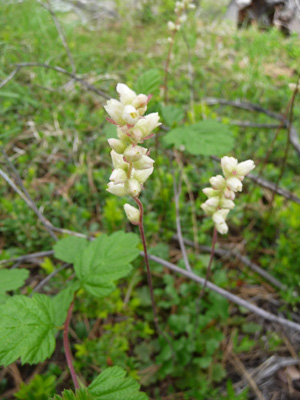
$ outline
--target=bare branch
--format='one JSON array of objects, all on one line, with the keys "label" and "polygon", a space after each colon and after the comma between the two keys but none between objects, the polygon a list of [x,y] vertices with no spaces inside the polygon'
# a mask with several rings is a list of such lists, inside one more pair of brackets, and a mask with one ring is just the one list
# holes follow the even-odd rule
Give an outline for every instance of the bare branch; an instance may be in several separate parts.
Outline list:
[{"label": "bare branch", "polygon": [[5,79],[0,82],[0,88],[1,88],[11,80],[17,72],[18,72],[19,68],[17,68],[11,72]]},{"label": "bare branch", "polygon": [[40,5],[50,13],[54,22],[59,36],[67,54],[72,70],[73,73],[76,73],[76,70],[75,63],[68,45],[67,42],[63,27],[62,27],[55,14],[51,7],[51,3],[47,0],[47,7],[41,0],[37,0]]},{"label": "bare branch", "polygon": [[[241,254],[235,249],[232,251],[226,249],[220,248],[215,249],[215,254],[220,257],[224,257],[228,258],[235,257],[245,265],[261,276],[268,281],[273,285],[278,288],[283,290],[287,287],[279,281],[265,270],[253,262],[247,257]],[[203,252],[211,253],[211,247],[207,246],[200,245],[199,247]],[[193,242],[189,240],[184,238],[184,243],[189,246],[194,246]],[[173,238],[179,241],[177,234]]]},{"label": "bare branch", "polygon": [[232,101],[224,99],[209,97],[203,99],[207,105],[214,105],[218,104],[227,105],[231,106],[250,111],[259,112],[264,114],[281,122],[289,131],[289,138],[291,143],[300,156],[300,143],[299,139],[298,134],[295,128],[290,124],[288,119],[277,113],[268,110],[258,105],[249,102],[245,102],[238,100]]},{"label": "bare branch", "polygon": [[177,234],[178,240],[182,254],[186,268],[187,270],[191,272],[192,271],[188,258],[185,246],[182,235],[181,224],[180,220],[179,199],[181,191],[181,176],[179,179],[178,189],[177,186],[175,175],[173,170],[173,178],[174,196],[176,215],[176,222]]},{"label": "bare branch", "polygon": [[56,71],[72,78],[76,81],[80,83],[84,86],[89,90],[93,92],[106,99],[111,99],[109,98],[111,97],[101,90],[96,88],[95,86],[90,84],[83,79],[78,77],[78,76],[73,73],[71,73],[64,69],[60,67],[56,66],[52,66],[48,64],[38,63],[33,62],[29,62],[27,63],[22,63],[14,64],[18,69],[22,68],[31,67],[38,67]]},{"label": "bare branch", "polygon": [[[300,332],[300,324],[294,322],[281,317],[279,317],[269,312],[268,312],[257,306],[215,285],[209,281],[207,281],[206,287],[216,293],[220,295],[230,301],[238,305],[243,307],[264,319],[280,324],[286,327],[292,328]],[[198,276],[193,273],[181,268],[177,267],[176,265],[162,259],[153,255],[149,255],[150,259],[167,268],[188,278],[198,283],[203,287],[205,283],[205,279]],[[144,256],[144,253],[141,252],[141,255]]]}]

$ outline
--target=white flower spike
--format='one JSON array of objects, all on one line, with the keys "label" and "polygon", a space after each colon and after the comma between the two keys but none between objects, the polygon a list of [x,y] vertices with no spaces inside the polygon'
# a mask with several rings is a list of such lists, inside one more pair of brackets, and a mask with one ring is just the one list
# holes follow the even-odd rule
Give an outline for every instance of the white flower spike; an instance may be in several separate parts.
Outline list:
[{"label": "white flower spike", "polygon": [[[111,147],[111,156],[114,169],[110,176],[107,191],[120,197],[129,195],[136,199],[141,191],[145,182],[152,173],[153,169],[154,160],[150,158],[148,149],[138,145],[154,134],[152,131],[160,125],[158,112],[143,116],[147,109],[147,105],[151,97],[144,94],[137,94],[125,84],[119,83],[116,88],[121,100],[110,99],[104,107],[109,115],[108,121],[117,125],[117,133],[118,139],[112,138],[108,139],[109,146]],[[139,224],[139,210],[125,203],[124,210],[129,220],[134,224]]]},{"label": "white flower spike", "polygon": [[221,234],[226,234],[228,231],[228,226],[225,221],[230,210],[235,207],[234,201],[236,192],[241,192],[243,187],[242,182],[244,178],[251,170],[255,168],[255,163],[251,160],[249,160],[239,163],[237,159],[225,156],[221,160],[221,165],[225,178],[220,175],[210,178],[210,182],[213,188],[207,188],[203,189],[204,194],[209,198],[201,206],[206,215],[211,216],[217,231]]}]

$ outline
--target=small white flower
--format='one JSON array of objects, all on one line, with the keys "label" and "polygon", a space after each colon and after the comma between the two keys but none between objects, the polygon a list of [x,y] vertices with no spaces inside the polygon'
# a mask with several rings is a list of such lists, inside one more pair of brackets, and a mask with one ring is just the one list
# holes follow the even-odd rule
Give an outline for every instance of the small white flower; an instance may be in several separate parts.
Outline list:
[{"label": "small white flower", "polygon": [[131,139],[136,143],[140,143],[142,141],[143,135],[142,131],[139,129],[133,128],[130,134]]},{"label": "small white flower", "polygon": [[143,170],[147,169],[152,168],[155,161],[148,156],[144,155],[143,155],[141,159],[136,162],[133,163],[133,165],[134,169],[139,170]]},{"label": "small white flower", "polygon": [[226,182],[228,188],[235,192],[239,191],[240,193],[242,190],[243,186],[241,182],[238,178],[234,177],[231,177],[227,179]]},{"label": "small white flower", "polygon": [[233,201],[228,199],[222,198],[220,201],[220,207],[226,209],[232,209],[236,206],[235,205]]},{"label": "small white flower", "polygon": [[127,194],[128,194],[133,197],[137,197],[140,193],[142,188],[141,184],[135,179],[130,179],[125,182],[125,187]]},{"label": "small white flower", "polygon": [[137,97],[136,93],[132,90],[126,85],[122,83],[118,83],[116,89],[120,96],[120,100],[122,104],[127,105],[132,104],[132,103],[135,99]]},{"label": "small white flower", "polygon": [[152,113],[147,115],[143,118],[139,119],[135,126],[135,129],[139,129],[142,133],[143,137],[147,137],[153,130],[161,124],[159,121],[159,117],[158,113]]},{"label": "small white flower", "polygon": [[124,122],[123,118],[122,118],[124,110],[124,105],[118,101],[114,99],[110,99],[112,100],[108,100],[106,105],[104,107],[106,111],[114,122],[120,125],[122,125]]},{"label": "small white flower", "polygon": [[126,105],[123,112],[122,117],[125,122],[130,125],[135,125],[139,118],[139,114],[135,107],[134,107],[131,105]]},{"label": "small white flower", "polygon": [[221,224],[217,224],[215,225],[218,232],[223,235],[223,234],[227,234],[228,230],[228,224],[227,226],[226,222],[225,222]]},{"label": "small white flower", "polygon": [[186,22],[187,18],[187,16],[188,15],[184,14],[179,17],[179,21],[181,24],[185,22]]},{"label": "small white flower", "polygon": [[126,142],[130,143],[129,138],[129,136],[125,133],[129,130],[128,129],[126,125],[124,129],[124,127],[117,127],[117,134],[118,138],[126,143]]},{"label": "small white flower", "polygon": [[227,209],[221,209],[217,211],[212,215],[212,218],[215,224],[220,224],[224,223],[226,219],[229,212],[229,210]]},{"label": "small white flower", "polygon": [[113,149],[110,153],[111,155],[113,166],[116,169],[122,169],[127,170],[128,168],[128,163],[125,162],[122,154],[117,154]]},{"label": "small white flower", "polygon": [[134,170],[133,173],[133,178],[135,179],[142,184],[146,181],[153,172],[154,168],[153,167],[151,168],[140,170]]},{"label": "small white flower", "polygon": [[201,205],[201,207],[207,215],[211,215],[215,212],[216,212],[219,205],[220,200],[219,197],[210,197],[205,203]]},{"label": "small white flower", "polygon": [[140,211],[136,208],[126,203],[124,206],[124,208],[126,215],[128,219],[131,223],[136,225],[140,223]]},{"label": "small white flower", "polygon": [[143,155],[144,155],[147,153],[147,149],[143,147],[135,145],[136,146],[130,145],[125,149],[124,153],[123,153],[127,162],[135,162],[141,159]]},{"label": "small white flower", "polygon": [[122,169],[114,169],[109,179],[116,184],[123,183],[128,179],[126,172]]},{"label": "small white flower", "polygon": [[205,195],[209,198],[212,197],[219,196],[220,193],[221,192],[212,188],[205,188],[202,190]]},{"label": "small white flower", "polygon": [[255,165],[253,161],[252,160],[248,160],[243,162],[242,162],[238,164],[235,170],[237,175],[240,176],[244,176],[248,174],[251,170],[255,168]]},{"label": "small white flower", "polygon": [[172,31],[176,30],[176,26],[175,26],[174,22],[170,21],[169,20],[167,25],[169,30]]},{"label": "small white flower", "polygon": [[127,193],[124,184],[114,184],[113,182],[109,182],[108,184],[108,188],[106,190],[111,193],[120,197],[122,197],[126,195]]},{"label": "small white flower", "polygon": [[122,154],[125,149],[127,145],[124,141],[118,139],[113,138],[107,139],[110,146],[116,153],[121,154]]},{"label": "small white flower", "polygon": [[132,105],[137,109],[139,109],[141,107],[145,108],[145,112],[147,108],[148,98],[149,97],[143,94],[140,94],[133,100]]},{"label": "small white flower", "polygon": [[226,186],[226,181],[223,176],[219,175],[216,176],[211,178],[210,178],[209,182],[210,182],[213,188],[219,190],[223,190]]},{"label": "small white flower", "polygon": [[234,200],[235,198],[235,193],[231,190],[227,188],[225,188],[223,193],[225,198],[227,199]]},{"label": "small white flower", "polygon": [[170,37],[167,38],[168,43],[174,43],[174,39]]},{"label": "small white flower", "polygon": [[238,162],[238,160],[232,157],[228,157],[226,156],[221,158],[221,165],[223,172],[223,173],[226,178],[231,176],[233,171],[234,171],[237,166]]}]

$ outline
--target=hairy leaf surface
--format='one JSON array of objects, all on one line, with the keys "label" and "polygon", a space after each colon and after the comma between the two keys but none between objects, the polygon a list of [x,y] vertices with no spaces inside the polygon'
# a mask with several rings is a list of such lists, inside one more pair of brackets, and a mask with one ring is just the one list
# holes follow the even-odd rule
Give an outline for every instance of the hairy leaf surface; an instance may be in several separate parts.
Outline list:
[{"label": "hairy leaf surface", "polygon": [[0,364],[6,366],[21,358],[22,364],[27,363],[31,364],[41,362],[50,356],[53,352],[55,347],[54,326],[55,319],[53,305],[50,299],[46,295],[36,294],[31,298],[22,295],[11,297],[7,300],[5,304],[0,306]]},{"label": "hairy leaf surface", "polygon": [[26,269],[12,269],[14,270],[7,269],[3,269],[1,270],[0,271],[0,293],[2,293],[8,291],[15,290],[23,286],[25,281],[28,277],[30,272]]},{"label": "hairy leaf surface", "polygon": [[223,155],[232,149],[234,144],[234,140],[231,132],[226,125],[213,120],[205,120],[189,126],[183,126],[171,130],[163,137],[166,144],[173,145],[181,151],[183,146],[185,150],[191,154],[196,155],[204,155],[208,156],[213,155]]},{"label": "hairy leaf surface", "polygon": [[107,369],[103,372],[92,382],[88,388],[91,393],[92,393],[96,400],[147,400],[147,395],[139,391],[140,386],[134,379],[130,377],[126,377],[126,371],[119,367],[115,366]]},{"label": "hairy leaf surface", "polygon": [[139,239],[135,234],[120,231],[108,236],[102,235],[89,244],[76,259],[74,266],[75,272],[78,278],[88,292],[97,297],[104,297],[113,291],[115,287],[114,281],[125,276],[130,272],[131,268],[130,262],[134,260],[139,253],[137,246]]},{"label": "hairy leaf surface", "polygon": [[75,261],[80,254],[83,250],[88,245],[88,241],[86,239],[72,236],[70,236],[57,241],[53,248],[54,250],[54,256],[59,259],[68,263],[74,264]]},{"label": "hairy leaf surface", "polygon": [[50,400],[95,400],[94,396],[85,388],[83,389],[78,390],[74,393],[73,391],[69,390],[64,390],[63,394],[62,392],[62,397],[57,395],[55,395],[53,399]]}]

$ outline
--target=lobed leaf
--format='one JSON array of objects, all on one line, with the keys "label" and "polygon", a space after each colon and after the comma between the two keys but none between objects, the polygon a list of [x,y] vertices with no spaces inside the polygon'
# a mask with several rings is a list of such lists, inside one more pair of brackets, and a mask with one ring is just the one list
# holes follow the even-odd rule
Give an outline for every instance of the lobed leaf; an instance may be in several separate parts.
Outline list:
[{"label": "lobed leaf", "polygon": [[41,362],[50,356],[53,352],[55,347],[54,324],[55,319],[53,305],[51,299],[44,295],[36,294],[31,298],[21,295],[10,297],[5,304],[0,306],[0,364],[6,366],[21,358],[22,364],[27,363],[31,364]]},{"label": "lobed leaf", "polygon": [[157,69],[151,69],[147,71],[146,71],[142,74],[139,77],[134,87],[134,89],[137,93],[138,94],[142,93],[148,95],[150,94],[153,95],[158,92],[160,87],[161,81],[161,74],[159,70]]},{"label": "lobed leaf", "polygon": [[91,394],[94,396],[95,400],[147,400],[147,395],[139,391],[140,386],[134,379],[130,377],[126,377],[126,371],[119,367],[115,366],[115,367],[108,368],[101,373],[90,385],[88,388]]},{"label": "lobed leaf", "polygon": [[86,290],[93,295],[100,298],[105,296],[112,292],[115,288],[114,281],[127,275],[131,270],[130,262],[134,260],[139,253],[137,246],[139,239],[135,234],[120,231],[108,236],[103,234],[87,246],[76,259],[74,266],[76,275],[83,285]]},{"label": "lobed leaf", "polygon": [[181,108],[171,105],[166,106],[160,105],[160,109],[163,120],[164,120],[168,126],[172,126],[174,123],[178,123],[179,122],[183,119],[184,115],[184,111]]},{"label": "lobed leaf", "polygon": [[74,264],[74,263],[79,256],[83,249],[87,247],[88,243],[87,239],[71,236],[69,236],[57,241],[53,248],[54,250],[54,256],[59,259],[68,263]]},{"label": "lobed leaf", "polygon": [[163,140],[170,145],[174,145],[177,149],[182,150],[182,147],[191,154],[196,155],[204,155],[208,156],[213,155],[222,155],[231,150],[234,145],[234,139],[230,130],[226,125],[213,120],[205,120],[192,125],[179,127],[171,130],[165,135]]},{"label": "lobed leaf", "polygon": [[26,269],[12,269],[14,270],[6,269],[1,269],[0,272],[0,292],[1,294],[7,291],[15,290],[23,286],[25,281],[28,277],[30,272]]}]

